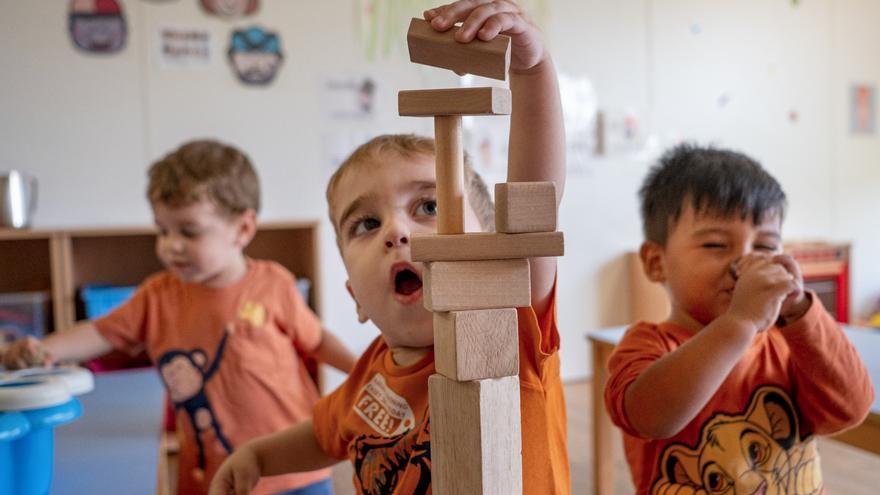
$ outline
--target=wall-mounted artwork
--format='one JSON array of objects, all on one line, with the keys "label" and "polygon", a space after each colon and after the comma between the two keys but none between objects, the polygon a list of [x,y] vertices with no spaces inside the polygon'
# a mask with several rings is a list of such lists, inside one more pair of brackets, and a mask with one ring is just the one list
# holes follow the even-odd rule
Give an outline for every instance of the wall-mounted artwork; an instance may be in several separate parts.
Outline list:
[{"label": "wall-mounted artwork", "polygon": [[238,18],[253,15],[257,10],[259,6],[258,0],[200,0],[200,4],[206,12],[220,17],[229,18]]},{"label": "wall-mounted artwork", "polygon": [[69,28],[72,40],[75,46],[81,50],[93,53],[108,54],[117,52],[124,47],[127,35],[126,23],[119,3],[115,0],[72,0],[70,4],[69,17]]},{"label": "wall-mounted artwork", "polygon": [[850,130],[851,134],[874,134],[876,131],[876,115],[877,93],[876,86],[865,84],[853,84],[850,89]]},{"label": "wall-mounted artwork", "polygon": [[232,32],[228,56],[233,69],[241,82],[250,85],[267,85],[273,81],[279,71],[283,58],[280,39],[276,33],[268,31],[258,26],[253,26],[242,30],[236,30]]},{"label": "wall-mounted artwork", "polygon": [[172,26],[162,26],[157,31],[158,38],[157,42],[159,66],[163,68],[186,68],[205,67],[212,64],[211,31],[205,28]]}]

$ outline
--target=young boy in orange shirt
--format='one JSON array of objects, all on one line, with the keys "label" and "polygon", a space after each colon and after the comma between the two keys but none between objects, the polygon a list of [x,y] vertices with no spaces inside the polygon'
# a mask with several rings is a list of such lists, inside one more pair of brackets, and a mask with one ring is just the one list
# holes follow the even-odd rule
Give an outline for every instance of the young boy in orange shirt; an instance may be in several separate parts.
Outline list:
[{"label": "young boy in orange shirt", "polygon": [[605,401],[613,422],[623,429],[626,453],[637,493],[768,493],[811,494],[824,492],[814,436],[832,434],[857,424],[867,415],[874,395],[870,380],[859,357],[841,329],[814,294],[805,290],[797,262],[782,252],[781,227],[786,201],[780,185],[752,159],[731,151],[682,145],[668,152],[649,173],[640,191],[645,240],[639,253],[648,279],[665,284],[673,306],[668,320],[659,324],[640,322],[629,329],[610,358]]},{"label": "young boy in orange shirt", "polygon": [[[178,493],[190,494],[206,493],[212,476],[228,454],[251,438],[275,432],[310,417],[319,394],[293,346],[344,371],[349,371],[355,359],[342,344],[322,327],[297,290],[293,275],[275,262],[251,259],[242,253],[256,232],[256,212],[259,208],[258,178],[248,158],[235,148],[212,141],[197,141],[186,144],[152,165],[149,171],[148,195],[158,230],[156,253],[167,270],[150,277],[138,288],[133,298],[103,318],[78,324],[70,330],[52,335],[41,342],[31,338],[14,343],[4,356],[7,367],[93,359],[113,349],[135,351],[145,348],[158,368],[175,408],[182,437],[179,459]],[[264,480],[257,486],[257,493],[328,494],[332,491],[327,469]]]},{"label": "young boy in orange shirt", "polygon": [[[360,321],[372,320],[382,333],[363,354],[345,384],[317,404],[313,419],[278,434],[247,443],[224,464],[214,481],[211,494],[247,493],[257,477],[325,467],[347,458],[354,466],[354,483],[358,493],[385,494],[431,493],[430,427],[428,413],[428,377],[434,373],[432,314],[422,306],[422,264],[411,262],[410,245],[412,234],[436,232],[436,183],[433,140],[411,136],[381,136],[359,147],[332,177],[327,193],[331,219],[336,229],[338,245],[349,277],[346,285],[356,303]],[[537,30],[514,3],[503,1],[463,1],[428,11],[425,16],[436,30],[445,31],[462,20],[458,41],[491,40],[501,31],[512,36],[511,89],[513,98],[508,177],[509,181],[554,181],[561,196],[565,172],[564,137],[555,70]],[[565,412],[559,366],[555,305],[556,266],[554,258],[531,259],[531,307],[518,308],[520,351],[523,493],[537,495],[570,493],[569,472],[565,439]],[[470,169],[466,173],[466,227],[470,230],[492,230],[492,203],[481,180]]]}]

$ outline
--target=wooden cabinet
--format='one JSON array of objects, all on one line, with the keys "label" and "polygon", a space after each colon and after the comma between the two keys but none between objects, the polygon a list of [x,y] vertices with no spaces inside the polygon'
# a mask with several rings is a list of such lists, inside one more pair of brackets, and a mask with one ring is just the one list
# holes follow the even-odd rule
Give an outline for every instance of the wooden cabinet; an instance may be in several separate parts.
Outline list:
[{"label": "wooden cabinet", "polygon": [[[61,230],[0,230],[0,293],[42,291],[51,293],[52,316],[48,331],[64,330],[85,316],[78,301],[78,291],[85,285],[103,284],[118,285],[137,285],[149,275],[163,269],[155,254],[155,232],[153,228],[133,228]],[[316,313],[320,315],[319,239],[319,222],[284,222],[260,224],[256,235],[245,253],[254,258],[275,260],[292,272],[300,279],[305,278],[311,281],[309,304]]]}]

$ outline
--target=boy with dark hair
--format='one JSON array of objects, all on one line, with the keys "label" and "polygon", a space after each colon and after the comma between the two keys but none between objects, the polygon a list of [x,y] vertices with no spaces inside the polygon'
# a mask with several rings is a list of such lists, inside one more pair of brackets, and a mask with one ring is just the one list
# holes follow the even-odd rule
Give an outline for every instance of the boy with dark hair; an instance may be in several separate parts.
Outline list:
[{"label": "boy with dark hair", "polygon": [[823,485],[814,436],[832,434],[857,424],[867,415],[874,394],[869,377],[854,348],[814,294],[804,290],[799,267],[791,257],[781,253],[781,225],[787,199],[778,183],[751,158],[731,151],[682,145],[666,153],[649,173],[640,191],[645,240],[639,253],[648,279],[665,284],[673,306],[668,320],[658,324],[639,322],[629,329],[610,358],[605,403],[614,423],[623,429],[626,454],[638,493],[745,493],[822,493]]},{"label": "boy with dark hair", "polygon": [[[29,337],[12,345],[3,358],[8,367],[50,364],[57,361],[85,361],[115,349],[135,351],[145,348],[157,367],[177,414],[177,423],[182,435],[177,485],[179,494],[206,493],[212,476],[226,457],[247,440],[283,429],[291,424],[309,419],[319,393],[293,346],[347,373],[355,359],[333,335],[323,330],[318,320],[297,291],[293,275],[277,263],[249,258],[242,252],[256,233],[256,214],[260,204],[258,178],[248,158],[236,148],[213,141],[193,141],[180,147],[151,166],[147,193],[158,229],[156,253],[167,270],[147,278],[131,299],[104,317],[79,324],[67,331],[51,335],[42,342]],[[328,470],[322,470],[262,480],[256,492],[316,495],[332,493]]]}]

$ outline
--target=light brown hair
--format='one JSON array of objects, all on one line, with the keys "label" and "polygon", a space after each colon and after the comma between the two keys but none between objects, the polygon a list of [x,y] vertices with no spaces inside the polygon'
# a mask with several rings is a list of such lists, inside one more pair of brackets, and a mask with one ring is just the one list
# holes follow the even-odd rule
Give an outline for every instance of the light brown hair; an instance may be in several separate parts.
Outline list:
[{"label": "light brown hair", "polygon": [[[338,238],[339,234],[339,227],[335,222],[334,214],[336,206],[335,195],[339,182],[346,172],[356,166],[366,165],[375,160],[383,154],[394,153],[404,157],[410,157],[420,154],[435,156],[435,143],[434,139],[413,134],[387,134],[376,137],[358,147],[349,157],[344,160],[330,179],[326,192],[330,218]],[[494,231],[494,205],[485,183],[480,175],[473,169],[469,156],[465,152],[464,159],[464,183],[468,201],[474,210],[484,231]]]},{"label": "light brown hair", "polygon": [[259,210],[260,204],[260,193],[257,175],[248,157],[241,151],[231,146],[212,140],[199,140],[186,143],[153,164],[148,171],[149,182],[147,190],[147,196],[151,203],[160,203],[173,207],[186,206],[204,199],[212,202],[222,214],[229,216],[240,215],[248,209]]}]

